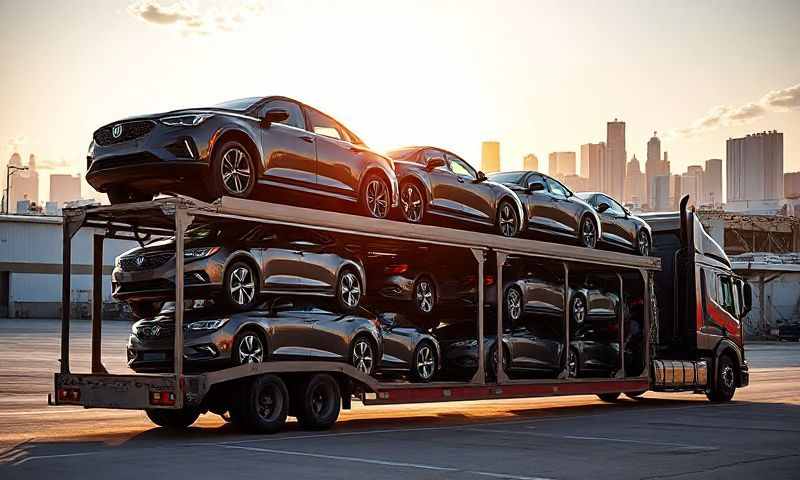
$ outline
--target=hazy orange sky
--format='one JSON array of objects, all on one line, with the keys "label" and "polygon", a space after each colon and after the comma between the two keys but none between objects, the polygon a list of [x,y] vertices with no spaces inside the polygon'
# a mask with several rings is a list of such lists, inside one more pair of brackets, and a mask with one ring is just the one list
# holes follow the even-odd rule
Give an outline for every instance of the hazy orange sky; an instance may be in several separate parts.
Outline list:
[{"label": "hazy orange sky", "polygon": [[518,168],[525,153],[536,153],[545,171],[548,151],[578,150],[581,143],[605,141],[605,122],[617,117],[627,122],[628,156],[644,157],[652,130],[671,134],[661,140],[676,173],[710,158],[725,158],[725,138],[768,129],[783,131],[786,171],[800,170],[800,1],[737,2],[694,2],[600,1],[596,2],[470,1],[224,1],[194,2],[105,0],[68,2],[3,0],[0,4],[0,83],[0,161],[3,165],[15,147],[26,157],[31,151],[57,171],[83,172],[93,129],[124,116],[190,106],[201,106],[237,97],[278,94],[296,97],[337,117],[377,150],[404,144],[436,144],[456,151],[478,166],[481,140],[500,140],[503,169]]}]

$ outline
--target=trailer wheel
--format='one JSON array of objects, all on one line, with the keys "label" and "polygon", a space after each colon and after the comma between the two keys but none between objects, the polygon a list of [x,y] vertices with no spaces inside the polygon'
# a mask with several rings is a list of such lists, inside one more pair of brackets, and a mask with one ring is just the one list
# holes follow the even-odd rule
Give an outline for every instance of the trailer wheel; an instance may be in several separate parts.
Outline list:
[{"label": "trailer wheel", "polygon": [[605,393],[596,395],[602,400],[602,401],[610,403],[617,401],[620,396],[620,392],[615,392],[613,393]]},{"label": "trailer wheel", "polygon": [[729,401],[733,398],[736,388],[736,368],[729,355],[722,355],[717,362],[716,380],[715,385],[708,389],[706,393],[708,399],[713,402],[725,402]]},{"label": "trailer wheel", "polygon": [[273,375],[262,375],[246,381],[242,385],[230,412],[232,422],[247,432],[265,434],[274,433],[280,430],[285,423],[289,406],[289,395],[286,385],[280,377]]},{"label": "trailer wheel", "polygon": [[299,390],[301,395],[297,400],[297,410],[296,414],[298,421],[303,428],[310,430],[323,430],[331,428],[338,418],[341,406],[341,392],[337,381],[330,374],[315,374],[302,384]]},{"label": "trailer wheel", "polygon": [[198,409],[189,407],[185,407],[181,409],[146,409],[145,411],[149,419],[155,424],[161,427],[178,430],[187,428],[196,421],[200,414]]}]

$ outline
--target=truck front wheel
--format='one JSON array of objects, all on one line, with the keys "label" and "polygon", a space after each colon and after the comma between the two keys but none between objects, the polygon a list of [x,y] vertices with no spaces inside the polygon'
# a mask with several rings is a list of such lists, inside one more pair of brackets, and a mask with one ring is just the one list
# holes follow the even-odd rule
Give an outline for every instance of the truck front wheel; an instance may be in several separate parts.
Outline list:
[{"label": "truck front wheel", "polygon": [[734,363],[728,355],[722,355],[717,362],[716,381],[713,386],[706,391],[707,398],[713,402],[725,402],[729,401],[733,398],[736,388],[736,368]]},{"label": "truck front wheel", "polygon": [[200,414],[199,409],[188,407],[180,409],[147,409],[146,413],[149,419],[156,425],[170,429],[184,429],[191,425],[196,421]]}]

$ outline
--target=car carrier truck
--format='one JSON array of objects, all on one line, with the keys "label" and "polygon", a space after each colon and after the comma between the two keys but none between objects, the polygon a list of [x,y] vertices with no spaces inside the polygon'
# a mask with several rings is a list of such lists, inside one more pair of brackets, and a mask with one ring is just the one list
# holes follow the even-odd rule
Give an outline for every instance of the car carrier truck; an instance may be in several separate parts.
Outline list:
[{"label": "car carrier truck", "polygon": [[[288,416],[295,416],[305,428],[322,429],[333,426],[342,408],[349,409],[354,398],[368,405],[595,394],[605,401],[614,401],[623,393],[633,398],[647,391],[688,391],[707,395],[711,401],[730,401],[736,388],[748,385],[748,368],[744,353],[741,320],[751,307],[751,288],[733,273],[729,259],[702,227],[694,212],[686,208],[688,197],[682,200],[680,213],[654,215],[648,218],[653,230],[654,256],[647,257],[518,238],[511,238],[428,225],[418,225],[228,197],[224,197],[211,204],[180,196],[138,203],[64,209],[63,268],[60,372],[55,373],[50,405],[81,405],[87,408],[143,409],[157,425],[179,428],[192,424],[202,412],[224,415],[244,430],[263,433],[280,431]],[[194,374],[185,372],[183,351],[184,313],[176,307],[172,372],[160,374],[110,374],[104,367],[101,356],[102,322],[100,301],[92,304],[91,372],[73,372],[70,367],[70,302],[71,238],[81,229],[93,230],[93,290],[102,290],[103,241],[110,238],[140,241],[157,236],[175,236],[175,305],[184,305],[184,234],[190,225],[211,222],[249,222],[297,227],[357,238],[367,248],[374,244],[389,250],[413,244],[436,245],[471,251],[478,280],[490,266],[497,286],[504,285],[504,267],[512,259],[535,259],[563,272],[565,304],[571,280],[589,270],[610,280],[623,304],[617,311],[618,367],[608,378],[574,378],[568,374],[567,355],[563,359],[563,370],[556,378],[510,379],[504,367],[505,355],[496,355],[494,362],[486,362],[485,323],[496,321],[496,332],[505,332],[503,308],[487,309],[484,287],[479,286],[474,311],[478,358],[470,381],[437,381],[421,384],[398,380],[388,381],[365,374],[346,363],[322,361],[267,361]],[[574,326],[566,307],[561,330],[564,345],[569,345]],[[493,289],[497,306],[502,304],[503,287]]]}]

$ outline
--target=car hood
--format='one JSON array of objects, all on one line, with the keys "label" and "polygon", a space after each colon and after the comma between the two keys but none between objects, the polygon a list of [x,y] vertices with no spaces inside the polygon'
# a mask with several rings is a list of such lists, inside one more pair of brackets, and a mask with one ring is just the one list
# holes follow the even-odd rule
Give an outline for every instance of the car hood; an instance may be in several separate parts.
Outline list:
[{"label": "car hood", "polygon": [[[152,242],[142,247],[136,247],[124,252],[119,256],[126,256],[138,253],[163,252],[167,251],[174,252],[176,248],[174,238],[170,237]],[[218,241],[217,243],[199,240],[194,240],[194,241],[187,239],[184,244],[185,248],[218,246]]]},{"label": "car hood", "polygon": [[171,116],[175,116],[187,114],[212,113],[224,115],[243,116],[249,116],[243,111],[211,107],[198,107],[194,108],[190,108],[180,109],[156,113],[135,115],[118,119],[103,126],[107,126],[123,122],[126,122],[138,120],[157,120],[164,117]]}]

